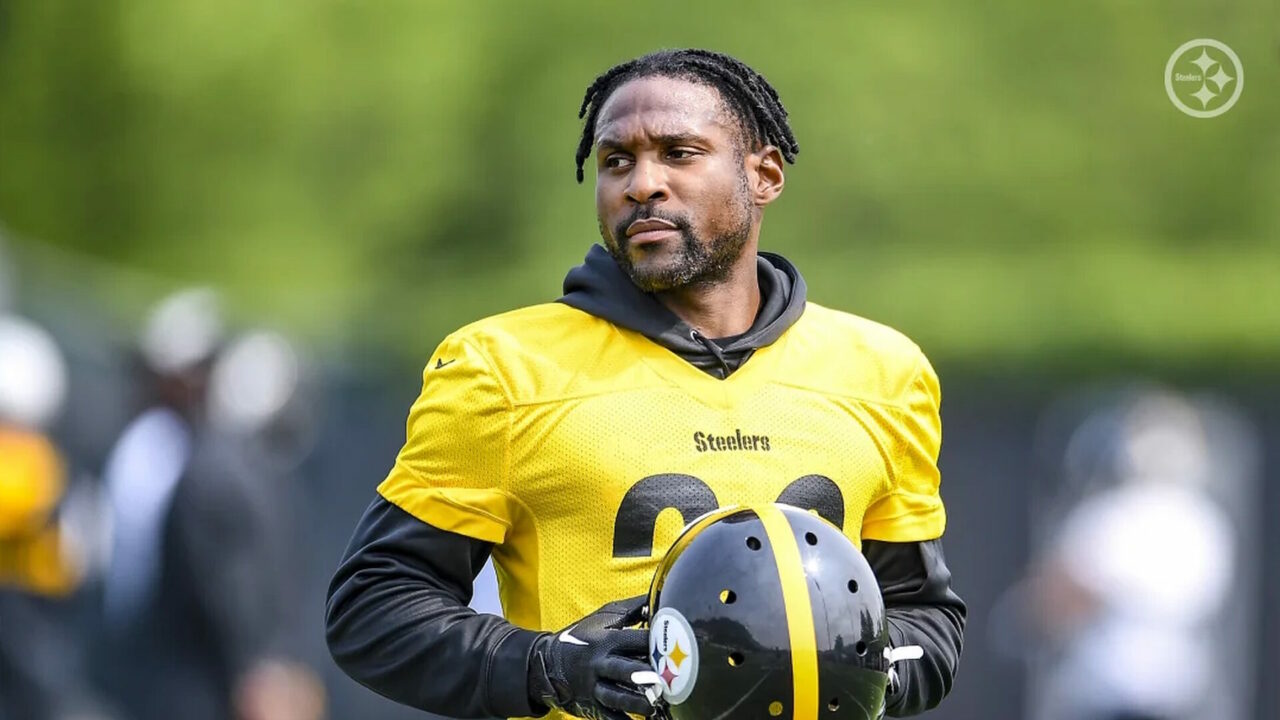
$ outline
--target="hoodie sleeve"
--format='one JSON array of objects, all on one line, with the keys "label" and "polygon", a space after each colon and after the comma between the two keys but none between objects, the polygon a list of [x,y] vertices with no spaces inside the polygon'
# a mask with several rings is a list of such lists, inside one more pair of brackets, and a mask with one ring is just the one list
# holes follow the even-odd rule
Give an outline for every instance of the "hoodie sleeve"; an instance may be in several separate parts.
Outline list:
[{"label": "hoodie sleeve", "polygon": [[918,645],[925,651],[922,659],[901,661],[895,668],[899,682],[886,698],[887,714],[896,717],[915,715],[937,706],[951,689],[961,651],[967,607],[951,588],[951,574],[946,565],[941,542],[947,519],[939,491],[941,478],[937,463],[941,444],[940,393],[939,379],[926,357],[913,344],[910,361],[902,364],[915,369],[896,401],[879,408],[880,441],[885,452],[891,482],[886,493],[867,509],[862,528],[863,552],[876,575],[887,610],[891,643],[895,646]]},{"label": "hoodie sleeve", "polygon": [[493,547],[506,541],[518,505],[507,492],[508,437],[511,407],[499,377],[480,350],[456,333],[443,341],[424,369],[422,391],[409,413],[405,443],[388,477],[378,486],[378,495],[363,516],[330,585],[326,613],[326,637],[333,658],[346,673],[367,687],[402,704],[450,717],[517,717],[533,715],[527,688],[528,657],[537,633],[521,629],[498,616],[473,612],[469,607],[474,579]]},{"label": "hoodie sleeve", "polygon": [[900,543],[866,540],[863,545],[863,552],[876,575],[887,610],[890,637],[892,646],[917,645],[924,650],[922,659],[902,661],[896,665],[898,684],[886,698],[887,714],[893,718],[919,714],[938,705],[951,690],[961,653],[967,606],[951,588],[951,574],[946,565],[940,540],[910,543]]},{"label": "hoodie sleeve", "polygon": [[350,677],[387,698],[425,711],[456,718],[523,717],[541,714],[530,705],[527,683],[529,654],[539,633],[521,629],[495,615],[480,614],[468,608],[475,576],[481,571],[491,547],[490,543],[433,527],[379,496],[363,515],[329,588],[326,617],[326,636],[333,659]]}]

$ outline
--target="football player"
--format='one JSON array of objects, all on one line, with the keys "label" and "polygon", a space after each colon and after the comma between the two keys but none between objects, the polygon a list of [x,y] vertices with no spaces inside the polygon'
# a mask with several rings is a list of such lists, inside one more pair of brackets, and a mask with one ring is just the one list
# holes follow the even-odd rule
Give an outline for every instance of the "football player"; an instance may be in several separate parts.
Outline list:
[{"label": "football player", "polygon": [[[818,512],[858,544],[876,575],[887,611],[889,644],[923,647],[924,658],[905,665],[886,700],[889,715],[911,715],[937,705],[951,688],[960,652],[966,607],[952,589],[940,542],[945,523],[936,461],[940,443],[938,379],[919,347],[889,327],[809,302],[800,271],[780,255],[757,251],[764,210],[784,190],[784,167],[799,150],[777,92],[760,74],[732,57],[701,49],[656,52],[611,68],[588,86],[580,111],[586,122],[576,156],[580,183],[585,162],[594,155],[597,212],[602,240],[566,278],[560,300],[488,318],[451,333],[428,360],[421,394],[409,412],[406,443],[361,521],[332,581],[327,606],[327,639],[336,662],[359,683],[402,703],[450,717],[578,716],[617,719],[654,710],[633,676],[649,670],[647,633],[630,627],[645,599],[616,602],[645,592],[663,555],[686,522],[721,506],[775,501]],[[467,607],[474,577],[492,555],[506,618],[475,613]]]}]

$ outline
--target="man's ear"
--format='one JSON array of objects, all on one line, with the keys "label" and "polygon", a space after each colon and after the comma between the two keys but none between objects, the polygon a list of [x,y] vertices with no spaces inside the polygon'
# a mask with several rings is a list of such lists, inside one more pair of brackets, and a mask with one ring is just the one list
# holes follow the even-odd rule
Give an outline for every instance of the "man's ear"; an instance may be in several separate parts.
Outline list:
[{"label": "man's ear", "polygon": [[783,159],[778,148],[771,145],[767,145],[749,155],[746,159],[750,193],[755,206],[763,207],[774,201],[782,192],[785,182],[785,178],[782,165]]}]

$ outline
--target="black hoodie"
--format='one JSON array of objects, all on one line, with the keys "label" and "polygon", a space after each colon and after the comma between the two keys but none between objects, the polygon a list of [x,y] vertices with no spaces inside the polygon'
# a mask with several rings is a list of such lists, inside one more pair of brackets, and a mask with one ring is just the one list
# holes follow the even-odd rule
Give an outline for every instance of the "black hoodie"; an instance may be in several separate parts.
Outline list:
[{"label": "black hoodie", "polygon": [[[328,644],[337,663],[356,680],[393,700],[432,712],[458,718],[529,716],[543,712],[530,697],[527,664],[536,633],[514,627],[497,616],[477,614],[468,608],[473,582],[491,551],[489,543],[433,528],[378,495],[363,517],[330,586],[326,619]],[[779,255],[761,252],[757,260],[762,304],[749,331],[735,337],[714,339],[703,336],[630,280],[604,248],[598,245],[565,277],[563,303],[642,334],[715,377],[725,378],[749,359],[754,350],[774,342],[803,315],[806,287],[796,267]],[[889,716],[914,715],[937,705],[950,689],[959,659],[966,609],[952,589],[940,542],[894,543],[867,540],[862,550],[877,576],[888,612],[892,645],[920,645],[925,651],[924,659],[898,663],[898,682],[885,700]]]},{"label": "black hoodie", "polygon": [[751,328],[744,333],[730,338],[709,339],[680,319],[651,294],[643,292],[635,285],[603,247],[595,244],[588,253],[583,264],[571,269],[563,282],[564,295],[559,301],[622,327],[636,331],[667,348],[703,371],[723,380],[748,359],[755,349],[772,344],[803,315],[806,293],[805,283],[797,270],[789,261],[775,254],[764,252],[758,254],[757,264],[761,295],[761,306]]}]

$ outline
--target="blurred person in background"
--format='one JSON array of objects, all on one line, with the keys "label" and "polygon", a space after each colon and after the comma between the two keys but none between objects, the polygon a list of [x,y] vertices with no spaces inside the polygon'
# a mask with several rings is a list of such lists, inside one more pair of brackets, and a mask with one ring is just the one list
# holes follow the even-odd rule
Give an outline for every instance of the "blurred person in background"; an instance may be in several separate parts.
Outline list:
[{"label": "blurred person in background", "polygon": [[1067,474],[1086,487],[1085,496],[1067,512],[1047,543],[1031,586],[1034,616],[1049,645],[1035,703],[1035,720],[1186,720],[1228,717],[1221,699],[1228,687],[1222,676],[1234,651],[1227,644],[1224,617],[1236,578],[1236,537],[1229,516],[1206,489],[1211,481],[1222,481],[1227,464],[1214,462],[1203,419],[1193,404],[1169,392],[1144,392],[1094,412],[1071,436],[1066,449]]},{"label": "blurred person in background", "polygon": [[[293,388],[210,386],[217,377],[225,377],[224,383],[245,383],[245,370],[219,370],[224,326],[218,298],[210,289],[192,289],[168,297],[153,310],[142,335],[139,355],[147,406],[123,431],[105,465],[104,482],[109,506],[112,546],[102,585],[102,626],[94,664],[95,674],[121,716],[133,720],[180,718],[192,720],[314,720],[323,714],[323,691],[311,672],[298,664],[289,631],[294,610],[288,592],[295,579],[288,508],[259,452],[250,452],[250,438],[269,429],[293,392]],[[210,396],[219,398],[217,422],[209,422]],[[262,376],[278,377],[281,371],[263,367]],[[264,357],[250,353],[250,363]]]},{"label": "blurred person in background", "polygon": [[76,645],[70,635],[68,597],[79,586],[83,569],[83,545],[60,512],[67,491],[66,462],[48,432],[64,404],[67,383],[65,362],[52,337],[43,328],[16,316],[0,314],[0,718],[7,720],[41,720],[68,717],[85,703],[89,694],[83,685]]},{"label": "blurred person in background", "polygon": [[[255,482],[243,490],[244,513],[256,513],[255,529],[260,535],[259,548],[275,571],[248,591],[271,619],[273,635],[257,667],[237,689],[234,701],[239,718],[304,719],[322,716],[326,698],[316,670],[308,664],[326,655],[320,635],[309,631],[317,620],[321,608],[300,598],[306,555],[298,519],[305,511],[295,471],[317,440],[315,379],[308,364],[292,343],[276,332],[257,330],[243,333],[222,349],[212,368],[209,386],[208,415],[211,431],[225,451],[233,455]],[[317,618],[301,610],[313,606]]]}]

